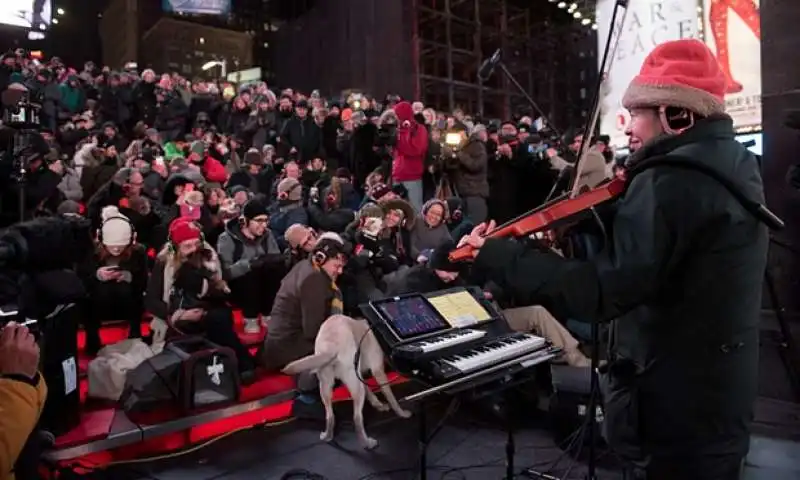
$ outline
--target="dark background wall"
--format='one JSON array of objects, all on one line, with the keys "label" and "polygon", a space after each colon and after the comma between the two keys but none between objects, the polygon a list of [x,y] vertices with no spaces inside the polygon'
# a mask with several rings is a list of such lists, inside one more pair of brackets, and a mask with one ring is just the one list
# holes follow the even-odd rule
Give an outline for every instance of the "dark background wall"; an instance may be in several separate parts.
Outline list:
[{"label": "dark background wall", "polygon": [[[780,0],[761,0],[762,46],[762,96],[764,143],[763,174],[769,207],[787,222],[786,230],[775,235],[778,240],[789,244],[800,250],[800,192],[786,184],[786,173],[790,166],[800,163],[800,132],[789,129],[783,125],[787,110],[800,109],[800,62],[786,60],[795,58],[800,50],[800,37],[797,33],[797,26],[800,22],[800,2]],[[795,313],[800,313],[800,257],[784,248],[773,244],[771,250],[771,270],[776,278],[778,294],[783,307]]]},{"label": "dark background wall", "polygon": [[380,98],[390,91],[409,98],[413,93],[413,68],[411,42],[411,2],[402,0],[338,0],[334,2],[318,2],[312,10],[299,18],[288,23],[276,33],[272,43],[277,86],[290,86],[308,92],[316,88],[324,95],[333,95],[350,88],[362,89]]}]

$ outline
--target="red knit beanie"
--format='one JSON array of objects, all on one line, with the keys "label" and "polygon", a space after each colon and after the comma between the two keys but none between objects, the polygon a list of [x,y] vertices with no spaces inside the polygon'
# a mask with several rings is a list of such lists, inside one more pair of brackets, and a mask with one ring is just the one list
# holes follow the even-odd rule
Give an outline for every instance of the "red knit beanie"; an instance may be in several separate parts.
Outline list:
[{"label": "red knit beanie", "polygon": [[639,75],[632,80],[622,100],[623,105],[626,109],[668,106],[684,108],[703,116],[723,114],[725,110],[724,95],[726,88],[726,79],[712,51],[701,41],[694,39],[687,39],[667,42],[660,44],[648,55],[643,64]]},{"label": "red knit beanie", "polygon": [[196,223],[189,218],[185,217],[181,217],[174,220],[169,227],[169,239],[173,244],[178,245],[186,241],[200,239],[202,236],[202,230]]}]

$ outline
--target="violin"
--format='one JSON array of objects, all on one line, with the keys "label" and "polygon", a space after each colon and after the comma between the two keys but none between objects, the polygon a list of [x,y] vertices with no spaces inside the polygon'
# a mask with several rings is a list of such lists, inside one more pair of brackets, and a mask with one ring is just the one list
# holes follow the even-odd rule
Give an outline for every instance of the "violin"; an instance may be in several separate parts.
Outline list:
[{"label": "violin", "polygon": [[[569,195],[556,199],[499,226],[486,234],[484,238],[523,237],[570,223],[578,219],[582,213],[588,212],[594,207],[619,197],[625,190],[625,179],[619,175],[607,182],[573,197]],[[449,257],[452,262],[458,262],[472,259],[474,250],[471,246],[465,244],[450,252]]]},{"label": "violin", "polygon": [[[608,78],[621,36],[618,32],[622,32],[628,13],[627,0],[617,0],[614,7],[600,67],[599,77],[594,92],[592,113],[588,120],[578,152],[578,157],[567,193],[562,197],[534,209],[496,228],[484,236],[488,238],[519,237],[531,235],[546,230],[550,230],[557,226],[561,227],[566,223],[572,223],[585,212],[590,212],[593,207],[614,199],[623,194],[626,187],[626,180],[621,176],[616,176],[609,181],[582,193],[579,181],[599,118],[601,103],[601,94],[604,81]],[[457,248],[449,254],[449,259],[453,262],[468,260],[473,258],[474,249],[467,244]],[[621,9],[623,13],[621,23],[616,21]]]}]

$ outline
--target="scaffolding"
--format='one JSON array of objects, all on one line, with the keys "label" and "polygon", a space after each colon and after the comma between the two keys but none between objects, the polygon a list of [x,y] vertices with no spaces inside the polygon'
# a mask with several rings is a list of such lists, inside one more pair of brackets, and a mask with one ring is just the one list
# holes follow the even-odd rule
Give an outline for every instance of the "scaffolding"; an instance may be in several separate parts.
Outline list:
[{"label": "scaffolding", "polygon": [[[581,99],[580,89],[596,79],[596,68],[592,64],[596,49],[592,35],[546,3],[505,0],[412,0],[414,15],[412,39],[417,58],[415,94],[426,104],[448,112],[458,108],[488,118],[505,118],[529,112],[525,100],[501,72],[497,72],[484,83],[476,76],[482,61],[498,49],[502,50],[505,65],[549,117],[569,117],[583,114],[587,102],[585,90]],[[573,94],[566,89],[577,89],[579,93]],[[585,72],[574,71],[585,67],[589,69]],[[575,56],[582,54],[583,62]],[[563,107],[571,101],[576,104]]]}]

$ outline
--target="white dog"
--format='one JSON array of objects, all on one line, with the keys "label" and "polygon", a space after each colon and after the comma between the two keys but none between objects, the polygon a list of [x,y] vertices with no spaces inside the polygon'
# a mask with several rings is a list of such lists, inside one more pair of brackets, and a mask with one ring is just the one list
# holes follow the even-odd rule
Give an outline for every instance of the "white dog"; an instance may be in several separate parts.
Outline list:
[{"label": "white dog", "polygon": [[[377,410],[386,411],[390,408],[400,417],[408,418],[412,413],[400,407],[390,388],[384,369],[384,355],[373,333],[365,321],[358,321],[344,315],[333,315],[326,320],[321,327],[315,342],[315,353],[291,363],[283,369],[284,373],[294,375],[304,372],[314,372],[318,375],[321,398],[326,410],[326,426],[319,438],[324,441],[332,441],[334,434],[334,416],[332,398],[335,380],[340,379],[346,386],[353,400],[354,424],[361,445],[366,449],[376,448],[378,442],[366,435],[363,419],[363,409],[366,398]],[[361,372],[371,371],[389,405],[384,404],[376,396],[360,379],[355,367],[355,356],[360,346],[360,356],[358,365]]]}]

